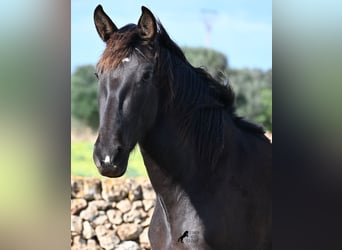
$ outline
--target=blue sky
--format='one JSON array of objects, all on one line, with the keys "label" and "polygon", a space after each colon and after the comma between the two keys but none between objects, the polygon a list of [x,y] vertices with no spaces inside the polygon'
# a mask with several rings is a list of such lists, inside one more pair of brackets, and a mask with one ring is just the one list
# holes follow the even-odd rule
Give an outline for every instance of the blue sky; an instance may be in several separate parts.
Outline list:
[{"label": "blue sky", "polygon": [[[143,5],[149,8],[162,23],[173,40],[180,46],[201,47],[208,45],[212,48],[221,52],[227,56],[230,67],[235,68],[257,68],[265,70],[272,68],[272,0],[266,0],[257,1],[235,0],[216,1],[212,0],[178,0],[168,1],[148,0],[144,1],[132,0],[119,1],[109,0],[95,1],[71,0],[71,68],[72,72],[77,66],[87,64],[96,64],[106,46],[98,36],[93,21],[93,11],[97,5],[101,4],[106,12],[117,26],[121,27],[129,23],[137,23],[141,13],[141,6]],[[211,22],[211,30],[209,38],[205,28],[205,22]]]}]

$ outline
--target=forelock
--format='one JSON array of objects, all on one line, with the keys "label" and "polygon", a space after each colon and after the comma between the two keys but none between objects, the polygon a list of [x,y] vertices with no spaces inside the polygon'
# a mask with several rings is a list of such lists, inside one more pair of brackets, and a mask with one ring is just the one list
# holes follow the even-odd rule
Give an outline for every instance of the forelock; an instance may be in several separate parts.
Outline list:
[{"label": "forelock", "polygon": [[107,42],[107,44],[102,56],[97,65],[98,72],[104,72],[115,69],[122,61],[125,58],[129,56],[137,45],[139,41],[139,34],[136,25],[132,24],[127,25],[116,32],[112,34],[112,35]]}]

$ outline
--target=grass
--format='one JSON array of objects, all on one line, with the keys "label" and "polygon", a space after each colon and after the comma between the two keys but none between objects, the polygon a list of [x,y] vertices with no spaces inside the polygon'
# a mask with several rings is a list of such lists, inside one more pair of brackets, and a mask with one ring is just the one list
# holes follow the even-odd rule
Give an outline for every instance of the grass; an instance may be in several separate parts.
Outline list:
[{"label": "grass", "polygon": [[[73,175],[91,177],[101,177],[94,163],[92,158],[93,150],[93,143],[86,141],[76,141],[71,143],[71,174]],[[138,145],[131,153],[129,159],[127,170],[124,177],[130,177],[147,176],[147,174],[140,151]]]}]

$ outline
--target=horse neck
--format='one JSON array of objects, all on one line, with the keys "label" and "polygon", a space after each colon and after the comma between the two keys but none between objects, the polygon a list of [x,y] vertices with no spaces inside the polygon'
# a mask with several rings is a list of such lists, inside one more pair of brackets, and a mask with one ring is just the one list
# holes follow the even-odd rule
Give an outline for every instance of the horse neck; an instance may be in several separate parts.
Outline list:
[{"label": "horse neck", "polygon": [[[203,161],[197,150],[190,139],[184,138],[180,135],[176,123],[178,122],[175,116],[169,113],[158,119],[157,123],[155,125],[146,135],[143,140],[139,142],[146,167],[152,184],[156,190],[167,186],[171,187],[177,185],[184,189],[190,188],[195,189],[200,186],[216,171],[212,170],[215,166]],[[227,155],[227,151],[229,151],[231,134],[227,129],[224,135],[224,141],[226,141],[222,155]]]},{"label": "horse neck", "polygon": [[[165,77],[160,77],[159,84],[167,88],[161,88],[160,92],[161,100],[166,100],[166,104],[161,102],[156,121],[153,128],[148,132],[140,144],[147,169],[149,173],[152,184],[156,180],[162,180],[167,179],[178,183],[183,186],[188,185],[195,186],[205,180],[213,171],[212,167],[217,163],[212,159],[218,160],[219,156],[224,148],[229,148],[228,142],[232,141],[224,137],[230,136],[228,127],[230,119],[229,115],[220,108],[214,106],[211,98],[205,88],[208,88],[207,84],[200,77],[189,64],[176,57],[169,54],[169,68],[160,68],[160,72],[169,72],[172,76]],[[210,113],[210,117],[206,115],[206,111],[198,113],[194,116],[190,114],[198,111],[202,108],[214,108],[214,111]],[[219,121],[217,124],[208,124],[213,121]],[[194,94],[194,89],[201,90]],[[172,102],[169,104],[171,94]]]},{"label": "horse neck", "polygon": [[[185,142],[181,140],[175,124],[175,120],[169,116],[164,116],[163,118],[159,118],[154,127],[149,131],[140,144],[147,169],[150,175],[150,170],[153,170],[156,174],[156,170],[160,170],[169,177],[176,179],[183,179],[185,180],[188,175],[186,173],[194,172],[195,168],[196,168],[195,153],[194,149]],[[151,162],[146,162],[146,158],[149,158]],[[154,175],[153,174],[149,176],[153,179]],[[190,175],[196,175],[194,173]],[[159,176],[155,177],[159,179]]]}]

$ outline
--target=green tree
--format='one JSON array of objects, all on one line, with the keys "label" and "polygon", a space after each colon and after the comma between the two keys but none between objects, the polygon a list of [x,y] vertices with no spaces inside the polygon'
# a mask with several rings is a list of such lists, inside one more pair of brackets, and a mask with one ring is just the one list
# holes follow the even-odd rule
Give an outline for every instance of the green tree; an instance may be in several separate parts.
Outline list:
[{"label": "green tree", "polygon": [[236,97],[236,101],[237,113],[248,118],[249,120],[257,122],[263,124],[268,130],[272,130],[272,70],[265,71],[253,69],[253,70],[248,69],[244,69],[238,70],[229,69],[226,71],[230,82],[234,90]]},{"label": "green tree", "polygon": [[95,70],[95,67],[91,65],[84,66],[78,67],[72,75],[71,80],[71,113],[73,117],[89,126],[93,128],[97,128],[98,124],[98,106],[97,97],[98,87],[97,80],[94,74]]},{"label": "green tree", "polygon": [[268,130],[272,131],[272,90],[269,88],[265,88],[263,89],[262,89],[260,94],[261,96],[263,110],[256,116],[256,121],[259,123],[263,124]]},{"label": "green tree", "polygon": [[228,62],[227,57],[223,54],[217,51],[211,49],[203,48],[197,48],[183,47],[182,49],[186,57],[191,64],[195,67],[202,67],[206,69],[214,78],[220,77],[220,74],[225,71],[228,66]]}]

